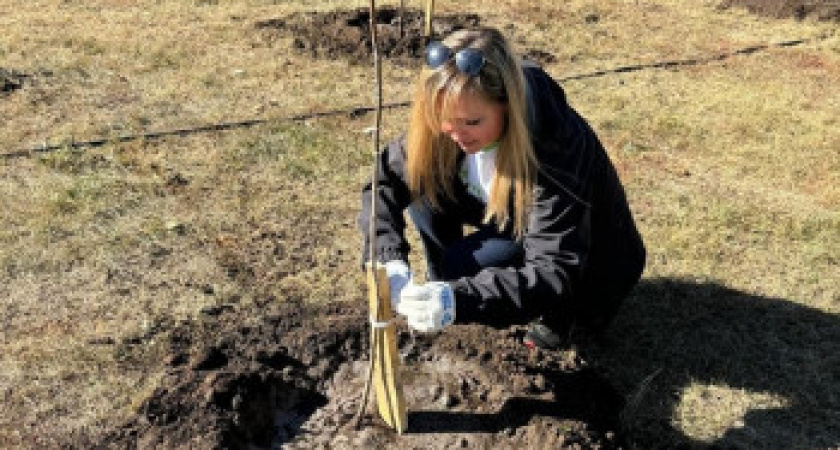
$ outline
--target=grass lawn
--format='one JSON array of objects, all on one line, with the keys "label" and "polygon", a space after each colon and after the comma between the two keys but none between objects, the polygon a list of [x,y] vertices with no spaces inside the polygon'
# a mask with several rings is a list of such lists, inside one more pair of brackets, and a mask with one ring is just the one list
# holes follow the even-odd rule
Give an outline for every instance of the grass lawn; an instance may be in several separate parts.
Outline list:
[{"label": "grass lawn", "polygon": [[[0,73],[18,73],[23,87],[0,93],[0,153],[58,144],[257,118],[267,123],[243,128],[0,158],[0,400],[0,447],[44,448],[72,433],[105,429],[123,421],[154,388],[162,373],[167,331],[224,304],[240,308],[292,298],[315,302],[364,300],[363,283],[358,273],[360,241],[356,225],[360,188],[369,172],[371,115],[343,115],[296,121],[271,119],[374,104],[372,66],[339,59],[313,59],[294,50],[293,37],[258,28],[255,24],[296,12],[365,7],[363,2],[238,0],[224,1],[34,0],[0,5]],[[571,79],[564,84],[570,101],[597,130],[622,176],[650,256],[643,279],[596,360],[629,401],[623,416],[629,440],[641,449],[685,443],[742,448],[839,448],[840,436],[840,89],[840,37],[835,23],[762,18],[738,9],[719,9],[714,1],[481,1],[438,2],[436,14],[472,12],[509,34],[518,47],[545,51],[555,58],[545,69],[557,78],[607,71],[604,75]],[[414,69],[384,61],[385,102],[407,101]],[[406,120],[406,108],[386,110],[383,137],[396,137]],[[700,64],[610,72],[615,67],[711,57]],[[796,39],[804,43],[737,54],[740,49]]]}]

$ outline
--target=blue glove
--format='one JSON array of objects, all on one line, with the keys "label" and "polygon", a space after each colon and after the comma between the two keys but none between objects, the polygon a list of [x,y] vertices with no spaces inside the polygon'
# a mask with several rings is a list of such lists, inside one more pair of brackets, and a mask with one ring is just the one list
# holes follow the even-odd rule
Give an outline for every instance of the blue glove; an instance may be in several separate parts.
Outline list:
[{"label": "blue glove", "polygon": [[397,308],[397,312],[405,317],[409,326],[417,331],[424,332],[438,331],[453,323],[455,319],[455,303],[454,294],[450,285],[444,282],[431,282],[420,285],[409,284],[402,290]]},{"label": "blue glove", "polygon": [[399,260],[392,260],[385,263],[385,269],[389,285],[389,292],[392,311],[396,311],[400,298],[400,294],[405,287],[412,283],[412,274],[409,267],[405,261]]}]

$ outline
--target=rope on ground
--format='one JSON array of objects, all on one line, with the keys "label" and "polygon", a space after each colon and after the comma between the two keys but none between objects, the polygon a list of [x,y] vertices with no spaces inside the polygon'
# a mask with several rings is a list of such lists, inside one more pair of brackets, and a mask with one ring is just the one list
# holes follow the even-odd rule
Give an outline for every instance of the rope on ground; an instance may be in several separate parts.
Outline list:
[{"label": "rope on ground", "polygon": [[680,60],[669,60],[643,64],[621,66],[611,69],[576,75],[559,78],[561,82],[601,77],[608,75],[615,74],[633,72],[649,69],[662,69],[676,67],[706,64],[727,59],[741,55],[747,55],[767,50],[776,47],[792,47],[810,42],[810,39],[797,39],[775,43],[756,45],[737,50],[731,52],[721,53],[709,57],[695,58]]},{"label": "rope on ground", "polygon": [[[345,115],[351,117],[358,117],[374,110],[376,108],[366,106],[342,109],[308,113],[276,118],[249,119],[241,121],[225,122],[194,127],[137,134],[83,141],[73,141],[56,144],[45,143],[37,147],[0,153],[0,157],[9,159],[19,157],[23,157],[67,149],[72,149],[76,150],[99,147],[111,144],[128,142],[136,140],[151,140],[169,137],[185,137],[190,135],[209,132],[222,131],[280,122],[291,122]],[[389,109],[409,106],[409,101],[384,104],[383,108]]]},{"label": "rope on ground", "polygon": [[[139,140],[151,140],[168,137],[185,137],[196,134],[229,130],[280,122],[290,122],[344,115],[357,117],[376,110],[375,106],[359,107],[308,113],[276,118],[268,118],[219,123],[187,128],[81,141],[74,141],[51,144],[45,141],[42,145],[36,147],[0,153],[0,158],[8,159],[31,156],[67,149],[77,150]],[[706,64],[724,60],[741,55],[749,55],[775,48],[794,47],[814,41],[825,40],[829,35],[821,35],[814,38],[789,40],[781,42],[749,46],[741,49],[712,56],[679,60],[668,60],[642,64],[621,66],[611,69],[558,78],[560,82],[575,81],[617,74],[635,72],[650,69],[663,69]],[[409,100],[381,105],[383,109],[401,108],[410,106]]]}]

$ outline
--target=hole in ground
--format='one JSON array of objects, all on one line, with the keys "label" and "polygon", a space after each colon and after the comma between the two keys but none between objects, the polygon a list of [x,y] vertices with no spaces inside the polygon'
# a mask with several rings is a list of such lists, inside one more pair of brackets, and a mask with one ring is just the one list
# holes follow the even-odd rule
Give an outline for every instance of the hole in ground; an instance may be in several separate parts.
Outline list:
[{"label": "hole in ground", "polygon": [[[495,329],[477,325],[456,326],[439,335],[420,335],[416,338],[400,332],[404,392],[409,411],[407,432],[400,436],[383,425],[370,402],[361,431],[352,427],[368,371],[366,311],[358,305],[311,306],[289,301],[271,313],[230,311],[207,319],[202,329],[174,330],[170,369],[132,421],[97,442],[97,447],[122,446],[141,449],[182,447],[243,449],[376,448],[390,449],[415,448],[620,448],[622,442],[615,432],[622,403],[619,395],[594,371],[586,368],[574,352],[543,352],[531,350],[521,344],[521,328]],[[264,317],[255,324],[253,317]]]}]

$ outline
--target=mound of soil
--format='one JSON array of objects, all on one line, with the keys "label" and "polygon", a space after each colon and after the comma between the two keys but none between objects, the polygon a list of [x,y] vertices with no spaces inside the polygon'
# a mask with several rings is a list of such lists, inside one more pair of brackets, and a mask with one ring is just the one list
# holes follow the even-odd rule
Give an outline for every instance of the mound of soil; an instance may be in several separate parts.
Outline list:
[{"label": "mound of soil", "polygon": [[825,21],[835,21],[840,22],[840,3],[836,0],[725,0],[720,6],[721,8],[742,7],[755,14],[777,18],[794,18],[801,20],[808,18]]},{"label": "mound of soil", "polygon": [[133,420],[108,435],[83,444],[84,448],[193,449],[287,448],[291,449],[410,448],[530,448],[609,449],[624,448],[616,431],[622,399],[594,369],[588,367],[575,351],[544,352],[521,345],[521,328],[495,329],[477,325],[454,326],[439,335],[411,335],[406,331],[400,331],[404,390],[409,409],[408,429],[402,436],[387,428],[375,414],[372,401],[360,431],[353,426],[366,378],[368,345],[367,310],[347,303],[319,306],[288,302],[256,315],[227,310],[201,324],[173,331],[167,372],[152,395],[144,401]]},{"label": "mound of soil", "polygon": [[[370,64],[372,56],[370,25],[370,12],[367,7],[351,10],[339,10],[327,12],[309,12],[290,15],[284,18],[258,22],[255,28],[276,32],[280,35],[293,37],[293,46],[300,52],[314,58],[334,59],[343,58],[353,63]],[[418,64],[425,48],[425,13],[419,9],[385,7],[377,10],[375,20],[380,53],[385,58],[400,65],[413,66]],[[435,15],[432,25],[432,39],[447,35],[455,30],[479,26],[481,21],[477,14],[456,14],[452,15]],[[528,49],[522,56],[543,64],[554,62],[556,58],[549,53],[536,49]]]}]

